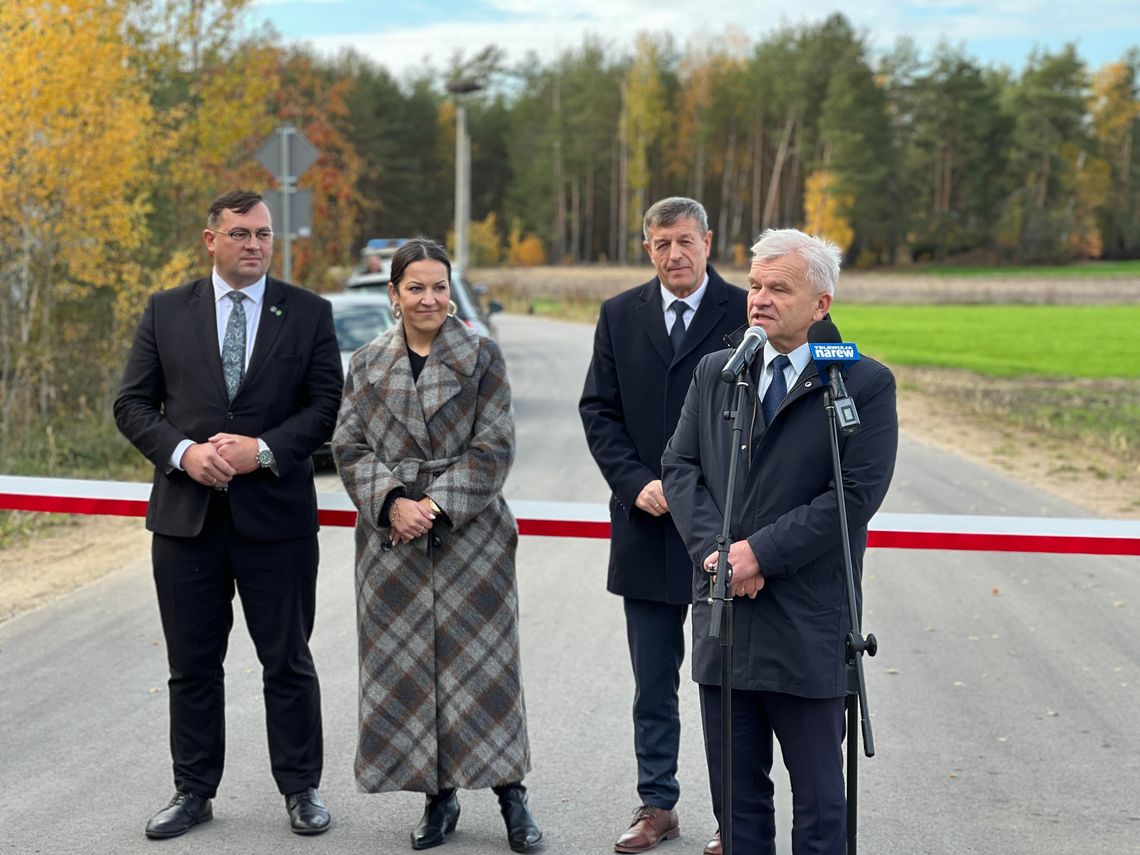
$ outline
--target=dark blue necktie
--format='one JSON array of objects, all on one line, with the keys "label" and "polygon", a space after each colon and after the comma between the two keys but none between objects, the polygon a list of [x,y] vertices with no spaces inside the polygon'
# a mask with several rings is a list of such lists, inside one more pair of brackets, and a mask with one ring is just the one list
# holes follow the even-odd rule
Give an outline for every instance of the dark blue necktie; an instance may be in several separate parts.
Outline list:
[{"label": "dark blue necktie", "polygon": [[688,306],[683,300],[677,299],[671,304],[669,308],[676,315],[670,333],[670,340],[673,348],[674,356],[679,351],[686,329],[683,318],[684,313]]},{"label": "dark blue necktie", "polygon": [[787,355],[779,354],[772,361],[772,378],[762,402],[762,407],[766,426],[770,425],[780,405],[788,393],[785,375],[785,368],[791,363]]}]

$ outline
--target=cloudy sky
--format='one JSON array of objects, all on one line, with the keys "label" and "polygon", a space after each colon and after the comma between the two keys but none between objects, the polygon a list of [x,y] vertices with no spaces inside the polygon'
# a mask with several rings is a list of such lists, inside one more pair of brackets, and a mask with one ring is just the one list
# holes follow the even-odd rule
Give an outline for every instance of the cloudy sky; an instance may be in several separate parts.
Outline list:
[{"label": "cloudy sky", "polygon": [[943,40],[965,47],[968,54],[983,63],[1003,65],[1019,71],[1033,47],[1055,49],[1074,40],[1080,55],[1092,68],[1120,58],[1127,49],[1140,46],[1140,0],[862,0],[856,3],[819,0],[692,0],[688,4],[658,0],[255,0],[258,10],[286,39],[308,41],[320,51],[335,52],[348,45],[382,63],[397,75],[427,63],[442,69],[457,48],[469,56],[491,42],[505,49],[510,59],[521,59],[532,49],[545,59],[581,44],[587,32],[601,37],[620,49],[629,46],[639,31],[671,32],[680,46],[695,33],[710,38],[733,26],[755,40],[781,26],[818,22],[834,11],[842,12],[865,34],[874,50],[888,50],[899,35],[911,35],[924,50]]}]

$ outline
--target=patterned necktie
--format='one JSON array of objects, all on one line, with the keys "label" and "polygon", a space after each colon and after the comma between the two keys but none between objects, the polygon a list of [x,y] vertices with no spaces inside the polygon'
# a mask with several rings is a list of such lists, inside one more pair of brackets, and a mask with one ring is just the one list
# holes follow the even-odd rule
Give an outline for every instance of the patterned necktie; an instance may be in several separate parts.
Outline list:
[{"label": "patterned necktie", "polygon": [[785,374],[785,368],[791,363],[787,355],[779,354],[772,360],[771,364],[773,375],[762,402],[762,408],[766,426],[770,425],[780,405],[788,393]]},{"label": "patterned necktie", "polygon": [[224,377],[229,399],[233,399],[244,376],[246,345],[246,317],[242,302],[245,297],[240,291],[232,290],[227,295],[234,303],[227,323],[222,346],[222,361]]},{"label": "patterned necktie", "polygon": [[684,313],[688,307],[684,300],[677,299],[671,304],[669,308],[675,315],[675,319],[670,332],[670,339],[673,349],[674,355],[679,352],[686,330],[683,318]]}]

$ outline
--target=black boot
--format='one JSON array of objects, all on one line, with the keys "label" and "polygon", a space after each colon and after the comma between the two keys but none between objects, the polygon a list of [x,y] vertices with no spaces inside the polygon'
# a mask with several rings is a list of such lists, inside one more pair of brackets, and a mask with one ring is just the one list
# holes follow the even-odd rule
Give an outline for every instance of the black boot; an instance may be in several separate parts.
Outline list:
[{"label": "black boot", "polygon": [[542,839],[542,833],[529,810],[526,787],[520,782],[492,787],[498,797],[502,815],[506,824],[509,846],[515,852],[527,852],[534,848]]},{"label": "black boot", "polygon": [[431,848],[443,844],[446,840],[446,836],[454,831],[461,811],[455,788],[441,789],[437,795],[427,795],[424,815],[411,835],[412,848],[416,850]]}]

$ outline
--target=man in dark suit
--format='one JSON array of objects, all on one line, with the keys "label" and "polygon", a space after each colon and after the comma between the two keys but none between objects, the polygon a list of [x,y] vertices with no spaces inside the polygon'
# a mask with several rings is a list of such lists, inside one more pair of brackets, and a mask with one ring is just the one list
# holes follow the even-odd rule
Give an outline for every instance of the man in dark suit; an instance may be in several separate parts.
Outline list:
[{"label": "man in dark suit", "polygon": [[666,441],[673,431],[695,366],[705,354],[723,348],[724,339],[744,318],[745,292],[726,283],[707,262],[712,236],[703,205],[691,199],[675,197],[656,202],[644,215],[644,246],[657,271],[655,279],[605,301],[596,330],[594,351],[579,406],[590,449],[611,489],[611,546],[607,590],[623,597],[628,640],[636,685],[633,712],[640,806],[614,848],[619,853],[640,853],[679,833],[677,768],[680,731],[678,704],[679,671],[684,657],[684,623],[692,594],[692,568],[661,487],[660,460]]},{"label": "man in dark suit", "polygon": [[330,817],[318,794],[323,752],[319,685],[308,643],[313,628],[318,557],[316,499],[310,455],[332,435],[344,382],[330,304],[312,293],[268,277],[273,235],[269,209],[256,193],[235,190],[211,203],[203,241],[214,262],[212,276],[151,296],[137,330],[114,411],[118,428],[155,466],[146,527],[153,532],[153,569],[170,670],[170,737],[176,795],[145,827],[148,838],[170,838],[212,818],[211,802],[222,775],[224,755],[224,657],[233,620],[232,601],[236,586],[262,669],[269,748],[273,777],[285,800],[293,832],[313,835],[328,829]]},{"label": "man in dark suit", "polygon": [[[773,732],[779,740],[793,793],[793,852],[844,855],[846,815],[842,755],[846,678],[844,644],[850,625],[827,421],[821,394],[825,384],[810,360],[807,329],[828,313],[839,272],[840,251],[832,244],[791,229],[766,232],[754,247],[749,279],[748,321],[769,334],[762,358],[753,362],[753,388],[745,403],[753,430],[741,456],[729,551],[735,605],[735,642],[732,652],[733,852],[770,855],[776,852],[771,768]],[[721,819],[721,640],[710,637],[709,567],[715,569],[731,449],[731,427],[721,415],[733,406],[734,387],[720,379],[727,351],[707,357],[697,368],[677,428],[662,458],[664,488],[697,575],[693,619],[693,675],[700,688],[711,789]],[[862,430],[839,440],[857,591],[869,521],[885,497],[893,472],[897,446],[895,382],[889,369],[865,358],[851,367],[845,384],[860,413]],[[705,851],[719,853],[721,840],[715,839]]]}]

